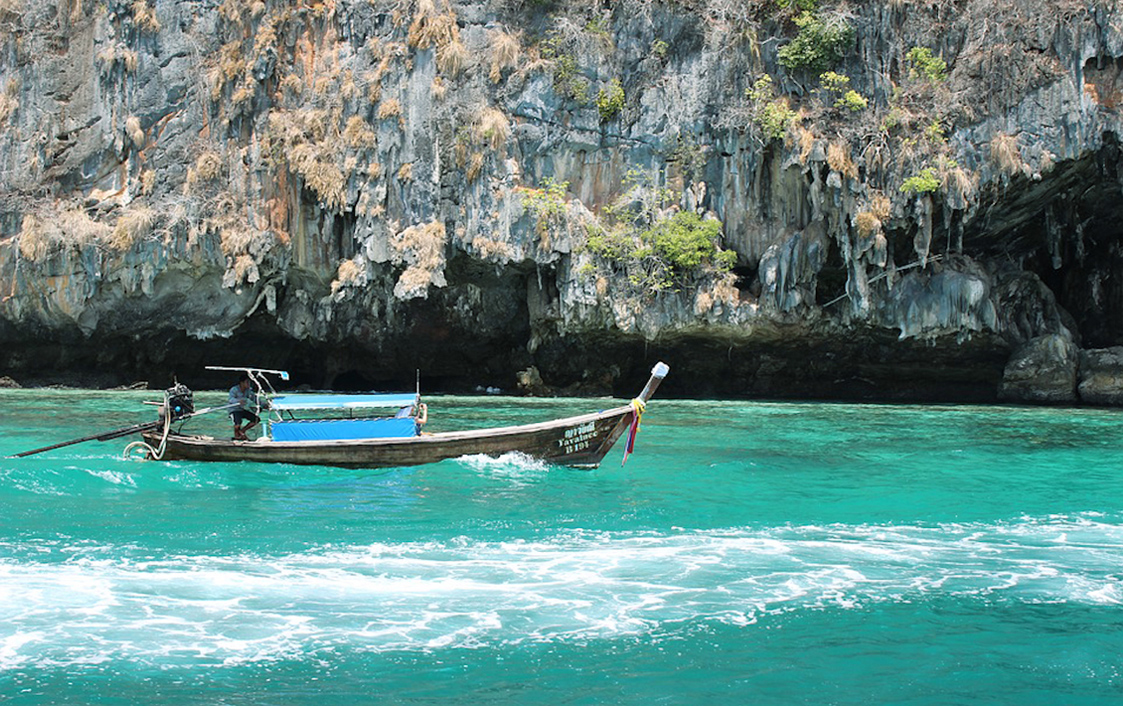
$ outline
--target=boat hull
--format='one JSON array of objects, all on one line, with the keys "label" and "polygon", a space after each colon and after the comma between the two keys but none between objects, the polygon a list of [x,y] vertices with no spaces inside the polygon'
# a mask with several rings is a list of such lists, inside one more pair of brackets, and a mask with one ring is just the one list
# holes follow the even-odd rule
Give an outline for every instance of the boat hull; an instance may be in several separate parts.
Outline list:
[{"label": "boat hull", "polygon": [[[363,468],[412,466],[472,455],[498,456],[507,453],[517,452],[555,464],[582,467],[596,467],[627,428],[635,415],[631,405],[600,412],[541,423],[489,429],[425,434],[415,437],[328,441],[274,441],[266,439],[238,441],[172,433],[166,438],[162,459],[231,462],[241,461]],[[145,441],[156,449],[160,446],[163,434],[151,431],[144,434]]]}]

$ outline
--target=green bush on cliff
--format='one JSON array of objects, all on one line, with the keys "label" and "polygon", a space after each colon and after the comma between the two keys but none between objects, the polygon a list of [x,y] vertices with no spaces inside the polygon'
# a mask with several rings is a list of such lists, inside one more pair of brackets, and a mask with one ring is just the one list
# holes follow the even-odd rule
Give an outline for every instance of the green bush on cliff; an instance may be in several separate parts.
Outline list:
[{"label": "green bush on cliff", "polygon": [[614,78],[608,85],[600,89],[597,100],[597,105],[601,122],[608,122],[617,116],[623,108],[625,103],[625,95],[623,87],[619,79]]},{"label": "green bush on cliff", "polygon": [[941,181],[934,168],[929,167],[921,170],[919,174],[906,178],[900,188],[900,192],[912,194],[929,193],[937,191],[941,185]]},{"label": "green bush on cliff", "polygon": [[589,101],[589,81],[581,73],[576,56],[571,52],[563,49],[561,40],[554,35],[542,42],[539,49],[542,58],[553,61],[553,67],[554,87],[557,92],[581,105],[586,105]]},{"label": "green bush on cliff", "polygon": [[906,59],[909,64],[909,77],[915,80],[922,78],[932,82],[938,82],[946,79],[947,64],[941,57],[935,56],[928,47],[913,47],[906,55]]},{"label": "green bush on cliff", "polygon": [[746,97],[750,100],[753,121],[761,130],[765,137],[769,139],[782,139],[790,125],[798,118],[799,114],[790,108],[785,98],[774,98],[771,76],[765,75],[756,80],[752,87],[746,89]]},{"label": "green bush on cliff", "polygon": [[692,211],[682,211],[657,221],[648,228],[637,233],[624,227],[610,229],[598,228],[590,232],[587,243],[589,248],[603,259],[622,267],[633,285],[652,292],[667,290],[683,284],[707,267],[727,272],[736,262],[736,253],[718,248],[723,223],[714,219],[704,219]]},{"label": "green bush on cliff", "polygon": [[859,93],[849,88],[850,77],[830,70],[820,75],[820,83],[829,96],[833,98],[833,106],[838,109],[853,112],[857,112],[864,109],[868,106],[868,100]]},{"label": "green bush on cliff", "polygon": [[681,274],[693,270],[705,262],[718,262],[718,253],[717,243],[721,233],[722,222],[713,219],[703,220],[697,213],[690,211],[680,211],[667,219],[661,220],[640,234],[640,240],[651,247],[652,251],[664,261],[677,273]]},{"label": "green bush on cliff", "polygon": [[565,195],[569,182],[559,182],[548,176],[542,181],[540,189],[520,188],[519,192],[522,198],[524,207],[535,212],[540,219],[559,218],[564,214],[566,205]]},{"label": "green bush on cliff", "polygon": [[838,62],[853,45],[855,37],[855,29],[841,17],[831,17],[823,18],[809,11],[804,11],[794,20],[800,31],[793,40],[778,50],[778,57],[781,64],[791,70],[805,69],[812,71],[821,72]]}]

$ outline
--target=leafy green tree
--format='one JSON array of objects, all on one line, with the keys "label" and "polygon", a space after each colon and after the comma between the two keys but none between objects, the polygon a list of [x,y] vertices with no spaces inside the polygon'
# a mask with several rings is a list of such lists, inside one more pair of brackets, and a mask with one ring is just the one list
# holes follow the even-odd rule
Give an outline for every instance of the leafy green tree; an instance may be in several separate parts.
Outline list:
[{"label": "leafy green tree", "polygon": [[778,57],[781,64],[791,70],[804,69],[819,72],[824,71],[839,61],[854,44],[855,36],[855,29],[841,17],[823,18],[811,11],[804,11],[794,20],[800,31],[793,40],[778,50]]}]

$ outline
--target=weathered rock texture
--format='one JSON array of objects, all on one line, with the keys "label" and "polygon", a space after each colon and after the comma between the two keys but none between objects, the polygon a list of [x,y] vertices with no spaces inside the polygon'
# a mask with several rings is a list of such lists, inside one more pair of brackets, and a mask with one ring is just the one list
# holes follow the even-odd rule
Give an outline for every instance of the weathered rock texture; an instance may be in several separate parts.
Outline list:
[{"label": "weathered rock texture", "polygon": [[[964,0],[957,2],[821,3],[816,16],[852,26],[855,40],[830,67],[869,103],[853,112],[807,68],[782,66],[777,51],[796,37],[795,10],[756,0],[653,3],[629,0],[603,7],[555,3],[346,0],[310,3],[168,0],[101,3],[0,0],[0,373],[25,381],[86,371],[117,379],[197,379],[203,363],[287,366],[313,385],[362,386],[409,383],[420,368],[428,388],[514,387],[519,373],[534,386],[629,393],[655,358],[672,363],[668,394],[995,400],[1118,403],[1104,376],[1120,375],[1120,358],[1089,352],[1123,344],[1123,269],[1119,106],[1123,100],[1123,13],[1107,2]],[[589,242],[596,233],[649,225],[679,209],[723,222],[721,247],[737,253],[732,272],[710,264],[651,287],[642,259],[614,260]],[[947,74],[926,76],[908,56],[918,46],[947,61]],[[782,107],[796,112],[776,139],[763,118]],[[763,75],[772,76],[771,93],[750,95]]]}]

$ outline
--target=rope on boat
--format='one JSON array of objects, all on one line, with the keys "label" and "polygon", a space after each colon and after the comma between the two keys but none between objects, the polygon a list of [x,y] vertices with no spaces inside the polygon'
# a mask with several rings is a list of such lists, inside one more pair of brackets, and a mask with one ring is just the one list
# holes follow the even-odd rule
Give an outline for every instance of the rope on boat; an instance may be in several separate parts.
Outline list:
[{"label": "rope on boat", "polygon": [[166,442],[170,432],[171,424],[171,414],[164,414],[164,429],[162,433],[161,441],[158,448],[153,447],[145,441],[141,440],[135,441],[127,445],[123,451],[123,457],[128,458],[131,452],[136,449],[143,449],[146,455],[149,460],[161,460],[166,448]]},{"label": "rope on boat", "polygon": [[642,415],[646,408],[646,404],[644,400],[640,398],[633,398],[630,403],[633,411],[633,416],[627,442],[625,446],[624,454],[621,465],[623,466],[634,449],[636,436],[639,430]]}]

